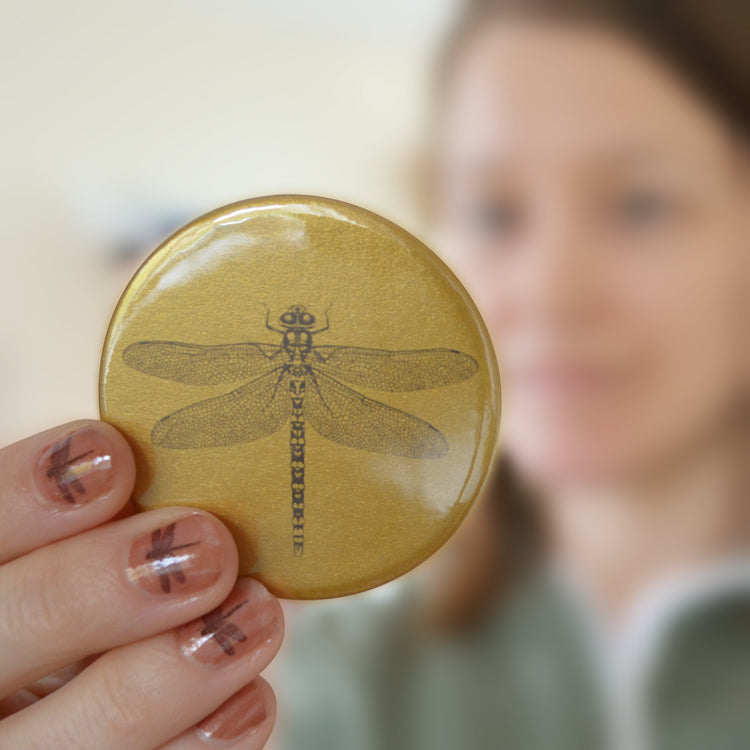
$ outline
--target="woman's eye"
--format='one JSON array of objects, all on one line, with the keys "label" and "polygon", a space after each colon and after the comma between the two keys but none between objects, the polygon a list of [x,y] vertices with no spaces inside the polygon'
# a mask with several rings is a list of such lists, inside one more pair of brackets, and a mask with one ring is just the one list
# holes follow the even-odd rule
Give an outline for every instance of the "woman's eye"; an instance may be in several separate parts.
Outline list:
[{"label": "woman's eye", "polygon": [[617,220],[630,227],[639,228],[645,228],[657,225],[669,219],[673,211],[672,202],[664,196],[653,192],[642,191],[629,194],[620,200],[616,207]]},{"label": "woman's eye", "polygon": [[469,222],[473,231],[489,236],[506,235],[516,231],[519,227],[521,220],[520,212],[517,207],[509,203],[489,203],[478,205],[469,211]]}]

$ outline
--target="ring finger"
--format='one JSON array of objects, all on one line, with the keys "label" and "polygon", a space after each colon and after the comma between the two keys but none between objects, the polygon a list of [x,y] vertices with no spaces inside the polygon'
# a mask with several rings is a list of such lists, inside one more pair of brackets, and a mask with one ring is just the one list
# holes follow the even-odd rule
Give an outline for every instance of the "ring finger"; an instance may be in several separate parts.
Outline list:
[{"label": "ring finger", "polygon": [[0,567],[0,600],[4,604],[0,622],[0,697],[83,657],[163,631],[211,609],[229,592],[237,576],[237,550],[227,529],[209,514],[186,508],[165,508],[133,516],[46,546]]}]

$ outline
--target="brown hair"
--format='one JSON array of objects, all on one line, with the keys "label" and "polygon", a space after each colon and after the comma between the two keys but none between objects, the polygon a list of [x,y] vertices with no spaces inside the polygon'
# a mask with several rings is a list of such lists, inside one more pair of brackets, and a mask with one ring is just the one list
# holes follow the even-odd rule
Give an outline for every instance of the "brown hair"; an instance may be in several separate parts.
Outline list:
[{"label": "brown hair", "polygon": [[[745,37],[750,24],[750,3],[745,0],[472,0],[466,3],[463,15],[446,40],[437,70],[437,100],[457,58],[477,30],[487,23],[520,14],[563,20],[601,23],[630,34],[673,68],[708,101],[745,143],[750,122],[750,49]],[[534,558],[534,547],[538,549],[539,527],[534,518],[533,506],[507,460],[500,459],[476,509],[466,522],[466,529],[454,543],[457,553],[452,561],[456,568],[441,584],[428,604],[427,615],[433,625],[445,630],[460,629],[477,620]]]},{"label": "brown hair", "polygon": [[724,119],[738,132],[746,136],[750,125],[750,46],[747,42],[747,31],[750,26],[750,4],[745,0],[468,0],[463,14],[446,41],[438,68],[438,86],[442,84],[456,57],[476,30],[487,23],[512,16],[537,17],[602,24],[630,34],[636,40],[643,43],[674,69],[723,115]]}]

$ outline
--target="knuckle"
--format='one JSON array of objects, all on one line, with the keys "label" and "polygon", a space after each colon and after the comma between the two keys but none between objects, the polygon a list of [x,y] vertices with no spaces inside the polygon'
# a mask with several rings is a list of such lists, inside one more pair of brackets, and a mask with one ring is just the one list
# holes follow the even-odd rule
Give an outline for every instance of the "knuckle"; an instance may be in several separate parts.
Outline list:
[{"label": "knuckle", "polygon": [[116,736],[125,736],[143,720],[144,710],[142,691],[130,684],[130,671],[123,664],[109,664],[100,676],[96,689],[93,693],[90,705],[92,711],[91,722],[106,726],[108,732],[112,732]]},{"label": "knuckle", "polygon": [[172,677],[175,668],[173,651],[169,648],[157,647],[153,644],[143,650],[129,646],[114,649],[99,660],[95,682],[91,684],[93,700],[89,703],[91,712],[89,719],[105,729],[107,736],[117,736],[127,740],[135,728],[156,720],[169,721],[171,709],[164,710],[165,701],[173,690],[175,699],[180,693],[180,686],[174,683]]},{"label": "knuckle", "polygon": [[[15,632],[24,634],[24,640],[32,639],[37,651],[45,649],[45,644],[49,644],[50,648],[59,648],[60,644],[74,642],[86,642],[93,638],[100,623],[91,614],[96,603],[106,601],[102,588],[107,578],[106,571],[94,571],[90,562],[74,559],[73,553],[66,550],[63,554],[47,554],[31,559],[21,560],[11,578],[13,591],[9,613],[9,625]],[[106,609],[101,613],[106,617]]]},{"label": "knuckle", "polygon": [[16,587],[12,617],[14,630],[33,635],[36,641],[46,642],[45,636],[56,636],[67,618],[65,612],[73,606],[66,594],[63,566],[31,564],[21,566],[18,574],[15,578]]}]

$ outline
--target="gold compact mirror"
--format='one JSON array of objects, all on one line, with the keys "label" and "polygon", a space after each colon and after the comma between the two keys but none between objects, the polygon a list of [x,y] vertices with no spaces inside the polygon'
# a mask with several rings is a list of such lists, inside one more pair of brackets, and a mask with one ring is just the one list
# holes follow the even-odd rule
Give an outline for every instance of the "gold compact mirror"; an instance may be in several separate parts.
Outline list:
[{"label": "gold compact mirror", "polygon": [[276,196],[235,203],[196,219],[163,243],[138,270],[118,303],[105,340],[100,377],[100,415],[124,433],[136,452],[137,478],[134,500],[142,510],[175,504],[200,507],[223,519],[240,547],[240,573],[258,577],[273,593],[286,598],[323,598],[355,593],[389,581],[426,559],[454,533],[487,478],[496,447],[500,398],[497,367],[489,337],[471,298],[444,263],[416,238],[394,224],[362,208],[320,197]]}]

